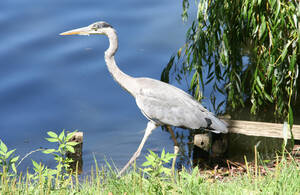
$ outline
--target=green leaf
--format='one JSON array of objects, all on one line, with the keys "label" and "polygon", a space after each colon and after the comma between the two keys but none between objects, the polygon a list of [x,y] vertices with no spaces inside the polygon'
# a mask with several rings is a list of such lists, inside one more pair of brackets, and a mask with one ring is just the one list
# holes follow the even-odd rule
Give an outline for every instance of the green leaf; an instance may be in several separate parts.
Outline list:
[{"label": "green leaf", "polygon": [[147,167],[145,166],[150,166],[152,163],[149,161],[147,161],[143,163],[142,166]]},{"label": "green leaf", "polygon": [[80,143],[76,142],[67,142],[67,145],[74,146],[78,145]]},{"label": "green leaf", "polygon": [[[199,75],[201,86],[204,92],[204,84],[202,72],[203,71],[199,72]],[[200,87],[198,84],[199,88],[200,88]]]},{"label": "green leaf", "polygon": [[6,153],[8,149],[6,145],[1,141],[0,146],[1,152],[2,150],[5,154]]},{"label": "green leaf", "polygon": [[60,133],[59,138],[59,140],[63,141],[64,136],[65,138],[65,134],[64,130]]},{"label": "green leaf", "polygon": [[294,71],[295,64],[296,60],[297,53],[297,49],[294,49],[293,52],[290,63],[289,68],[290,71]]},{"label": "green leaf", "polygon": [[47,141],[52,142],[58,142],[58,138],[45,138]]},{"label": "green leaf", "polygon": [[169,73],[172,67],[174,62],[175,56],[172,56],[169,61],[167,65],[163,70],[161,74],[161,80],[167,83],[169,83]]},{"label": "green leaf", "polygon": [[256,112],[257,107],[256,102],[257,101],[252,101],[252,104],[250,112],[253,114],[257,113]]},{"label": "green leaf", "polygon": [[274,9],[274,6],[277,1],[278,0],[270,0],[271,8],[272,9]]},{"label": "green leaf", "polygon": [[285,46],[281,54],[281,61],[283,62],[284,59],[287,53],[288,48],[292,42],[290,39],[287,44]]},{"label": "green leaf", "polygon": [[40,166],[36,161],[32,160],[32,163],[35,168],[39,169]]},{"label": "green leaf", "polygon": [[153,170],[150,168],[144,168],[143,171],[147,173],[148,173]]},{"label": "green leaf", "polygon": [[15,150],[16,149],[12,150],[11,150],[6,153],[5,157],[7,160],[10,156]]},{"label": "green leaf", "polygon": [[290,105],[289,110],[288,120],[290,127],[291,130],[294,122],[293,115],[292,107]]},{"label": "green leaf", "polygon": [[263,0],[258,0],[258,2],[257,3],[259,7],[261,5],[261,1]]},{"label": "green leaf", "polygon": [[161,159],[164,159],[165,157],[165,150],[163,148],[161,155]]},{"label": "green leaf", "polygon": [[152,162],[155,161],[156,157],[157,156],[151,154],[147,156],[147,160]]},{"label": "green leaf", "polygon": [[17,173],[17,170],[14,162],[12,165],[11,163],[11,167],[14,173]]},{"label": "green leaf", "polygon": [[267,92],[263,91],[264,92],[264,96],[271,102],[273,102],[273,100],[269,94]]},{"label": "green leaf", "polygon": [[197,77],[197,73],[198,75],[197,71],[195,71],[192,78],[190,82],[190,89],[192,90],[194,87],[196,83],[195,81]]},{"label": "green leaf", "polygon": [[57,155],[56,156],[54,159],[55,160],[58,162],[61,162],[63,160],[62,157],[61,157]]},{"label": "green leaf", "polygon": [[13,158],[9,161],[12,163],[14,163],[18,161],[19,157],[20,156],[17,156]]},{"label": "green leaf", "polygon": [[189,1],[187,0],[183,0],[182,4],[183,10],[183,12],[181,16],[182,16],[182,20],[185,21],[188,19],[188,15]]},{"label": "green leaf", "polygon": [[150,154],[150,156],[157,156],[153,151],[149,150]]},{"label": "green leaf", "polygon": [[248,3],[250,2],[247,0],[245,0],[243,6],[242,5],[243,10],[242,14],[244,17],[245,20],[247,17]]},{"label": "green leaf", "polygon": [[275,21],[277,19],[279,12],[280,12],[281,4],[280,0],[277,0],[276,4],[277,6],[275,13]]},{"label": "green leaf", "polygon": [[74,147],[67,145],[66,144],[66,148],[69,152],[74,153],[75,153]]},{"label": "green leaf", "polygon": [[54,149],[48,149],[41,152],[44,152],[42,153],[49,154],[57,151]]},{"label": "green leaf", "polygon": [[260,89],[264,89],[264,87],[260,80],[260,77],[256,77],[256,81],[258,85],[260,88]]},{"label": "green leaf", "polygon": [[259,37],[257,38],[261,39],[265,32],[266,28],[266,23],[265,18],[263,15],[261,18],[261,24],[259,30]]},{"label": "green leaf", "polygon": [[66,147],[66,144],[61,143],[59,146],[59,149],[64,149],[62,148]]},{"label": "green leaf", "polygon": [[55,132],[52,131],[48,131],[47,133],[50,137],[55,138],[59,137],[58,136]]}]

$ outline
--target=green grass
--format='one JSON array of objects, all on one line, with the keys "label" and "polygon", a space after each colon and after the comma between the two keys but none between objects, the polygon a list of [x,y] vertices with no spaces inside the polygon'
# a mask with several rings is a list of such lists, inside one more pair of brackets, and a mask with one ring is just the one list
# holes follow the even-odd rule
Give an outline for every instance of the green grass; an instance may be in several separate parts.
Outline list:
[{"label": "green grass", "polygon": [[32,177],[29,173],[25,175],[20,174],[16,176],[8,176],[4,171],[1,177],[0,184],[0,194],[110,194],[108,193],[117,194],[300,194],[300,167],[299,163],[293,161],[288,163],[284,160],[277,165],[274,170],[268,172],[265,177],[250,171],[247,173],[236,176],[228,176],[222,181],[218,180],[206,179],[205,176],[200,174],[197,168],[190,171],[183,170],[174,176],[163,174],[159,176],[152,174],[149,175],[143,174],[142,169],[131,170],[122,177],[118,178],[116,173],[111,169],[99,168],[93,169],[91,174],[82,181],[78,181],[77,177],[69,175],[62,182],[58,176],[44,176],[41,174],[36,177]]},{"label": "green grass", "polygon": [[[18,172],[18,166],[31,152],[19,161],[19,156],[15,156],[15,150],[9,150],[5,144],[0,140],[0,195],[13,194],[36,194],[40,195],[57,194],[106,194],[167,194],[240,194],[244,195],[249,194],[300,194],[300,161],[297,161],[287,154],[289,160],[282,155],[280,161],[278,156],[274,167],[268,168],[258,157],[258,153],[255,149],[255,161],[251,167],[245,158],[246,165],[245,172],[235,172],[234,176],[219,177],[223,179],[212,178],[209,174],[200,173],[197,167],[192,170],[183,170],[175,173],[172,169],[166,166],[176,155],[167,153],[163,150],[160,156],[152,151],[146,156],[146,162],[142,163],[142,168],[136,168],[136,166],[119,178],[116,170],[111,167],[108,163],[106,167],[98,168],[98,164],[95,159],[95,168],[91,167],[90,174],[83,179],[78,177],[75,170],[75,174],[70,173],[70,168],[69,164],[72,160],[66,157],[66,151],[73,152],[74,143],[68,141],[72,134],[66,134],[64,131],[59,134],[52,132],[48,132],[49,137],[48,141],[56,143],[57,147],[41,151],[53,157],[57,166],[53,169],[49,168],[45,165],[36,162],[32,159],[32,167],[29,167],[26,173]],[[265,169],[260,169],[263,165]],[[260,170],[264,170],[263,175]]]}]

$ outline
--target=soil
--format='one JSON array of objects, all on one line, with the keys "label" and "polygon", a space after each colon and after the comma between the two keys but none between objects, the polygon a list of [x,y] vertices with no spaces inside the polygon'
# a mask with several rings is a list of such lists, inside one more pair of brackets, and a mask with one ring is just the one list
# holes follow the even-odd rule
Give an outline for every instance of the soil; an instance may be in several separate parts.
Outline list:
[{"label": "soil", "polygon": [[[250,162],[244,161],[242,162],[230,160],[223,157],[211,159],[207,161],[203,159],[197,159],[197,164],[194,159],[194,165],[198,165],[201,174],[206,176],[209,179],[216,180],[214,179],[220,180],[224,180],[230,178],[227,176],[234,176],[249,173],[253,175],[257,175],[264,176],[271,172],[275,171],[277,164],[281,162],[282,156],[277,156],[277,158],[269,160],[255,160]],[[300,164],[300,145],[295,145],[293,149],[290,153],[286,153],[285,160],[289,163],[294,161]]]}]

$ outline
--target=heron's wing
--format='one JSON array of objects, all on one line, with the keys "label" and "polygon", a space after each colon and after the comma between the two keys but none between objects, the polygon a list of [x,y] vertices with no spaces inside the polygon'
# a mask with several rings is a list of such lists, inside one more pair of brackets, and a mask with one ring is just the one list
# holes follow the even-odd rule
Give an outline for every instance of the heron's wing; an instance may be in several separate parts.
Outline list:
[{"label": "heron's wing", "polygon": [[207,110],[197,101],[191,96],[180,89],[166,83],[157,80],[145,78],[141,78],[137,80],[139,88],[139,90],[136,96],[136,100],[137,104],[145,116],[150,120],[154,121],[159,124],[166,124],[168,125],[184,127],[192,129],[198,129],[202,127],[207,128],[221,132],[227,131],[226,125],[216,118],[212,113]]}]

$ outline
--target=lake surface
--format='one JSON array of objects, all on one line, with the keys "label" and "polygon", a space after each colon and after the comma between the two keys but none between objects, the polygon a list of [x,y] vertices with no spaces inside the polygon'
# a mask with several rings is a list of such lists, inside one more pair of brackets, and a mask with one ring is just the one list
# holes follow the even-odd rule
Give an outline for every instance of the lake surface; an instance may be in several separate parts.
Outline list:
[{"label": "lake surface", "polygon": [[[77,1],[30,0],[24,1],[18,0],[0,1],[0,43],[0,139],[4,141],[10,149],[16,149],[18,155],[22,157],[27,153],[41,147],[46,148],[57,147],[45,140],[46,132],[51,130],[58,133],[65,129],[70,131],[77,130],[84,132],[83,158],[84,164],[84,171],[89,169],[94,163],[93,154],[101,165],[105,158],[112,161],[120,169],[128,160],[136,149],[143,135],[147,121],[136,106],[134,99],[116,84],[107,70],[103,57],[104,52],[108,46],[108,39],[103,36],[59,36],[59,33],[76,28],[86,26],[94,22],[102,20],[106,21],[116,28],[119,36],[119,48],[116,58],[118,64],[123,71],[132,76],[145,76],[160,79],[161,72],[171,56],[184,44],[186,27],[181,20],[182,1],[156,0],[98,1],[94,0],[86,1],[81,0]],[[169,152],[173,152],[173,144],[169,134],[157,128],[149,138],[137,163],[145,161],[144,157],[148,149],[159,152],[164,148]],[[53,160],[41,153],[34,153],[22,163],[21,169],[31,165],[31,160],[42,161],[50,166],[54,164]]]}]

